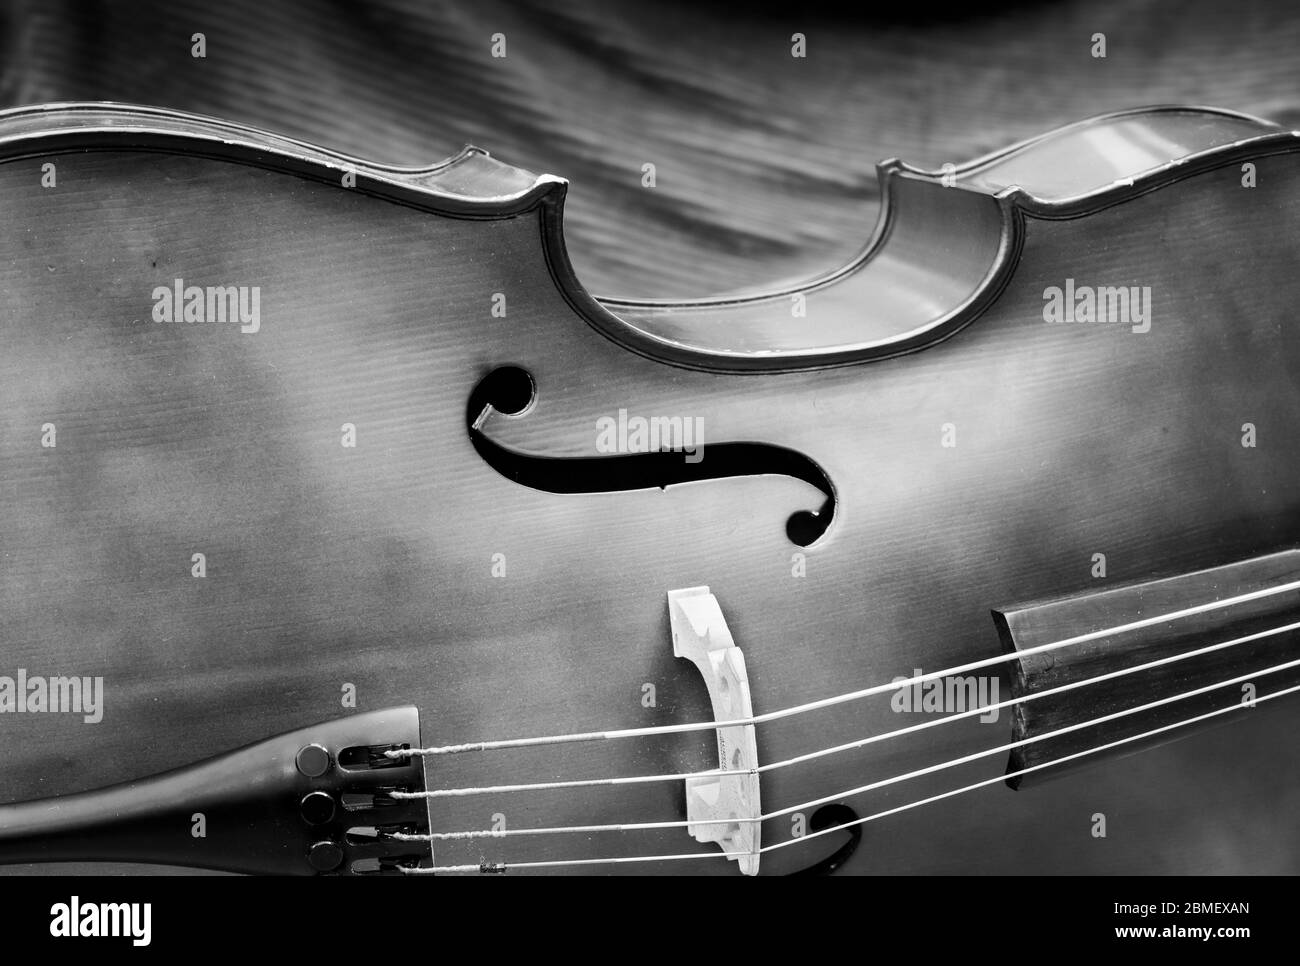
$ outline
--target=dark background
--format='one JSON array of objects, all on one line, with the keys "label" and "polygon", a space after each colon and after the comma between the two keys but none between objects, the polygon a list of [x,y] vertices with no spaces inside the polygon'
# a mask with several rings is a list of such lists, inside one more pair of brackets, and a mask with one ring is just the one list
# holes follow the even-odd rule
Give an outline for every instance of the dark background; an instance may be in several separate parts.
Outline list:
[{"label": "dark background", "polygon": [[[964,160],[1092,114],[1159,103],[1203,104],[1241,110],[1300,127],[1300,4],[1163,0],[962,5],[934,20],[907,5],[506,2],[248,2],[21,0],[0,5],[0,105],[102,99],[158,105],[237,120],[381,162],[423,164],[440,160],[470,141],[511,163],[571,180],[567,238],[579,277],[598,295],[677,298],[756,288],[834,268],[861,247],[874,223],[877,200],[874,163],[891,155],[929,168]],[[790,36],[807,35],[807,58],[790,57]],[[658,187],[641,188],[641,165],[656,164]],[[1107,58],[1090,56],[1091,36],[1106,33]],[[494,33],[507,35],[507,58],[489,55]],[[205,33],[207,57],[192,58],[190,36]]]}]

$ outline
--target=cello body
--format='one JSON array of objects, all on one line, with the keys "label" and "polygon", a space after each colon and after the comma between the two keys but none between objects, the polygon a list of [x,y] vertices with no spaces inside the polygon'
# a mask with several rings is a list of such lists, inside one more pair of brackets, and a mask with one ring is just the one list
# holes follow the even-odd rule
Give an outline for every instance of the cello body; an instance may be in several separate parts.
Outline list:
[{"label": "cello body", "polygon": [[[1295,547],[1300,516],[1300,344],[1291,327],[1300,292],[1300,139],[1250,119],[1213,111],[1155,110],[1088,122],[942,174],[882,164],[887,210],[858,259],[796,290],[683,304],[595,299],[572,274],[561,237],[564,182],[506,166],[472,150],[427,171],[384,169],[241,128],[161,112],[87,105],[13,112],[0,119],[3,454],[0,584],[3,672],[103,676],[103,721],[37,713],[0,715],[4,801],[65,795],[173,768],[333,716],[406,704],[418,706],[425,745],[666,725],[713,717],[698,671],[673,655],[665,594],[708,585],[744,655],[756,714],[992,656],[1004,648],[991,611],[1213,568]],[[1279,700],[1182,742],[1100,762],[1015,793],[998,785],[867,823],[844,872],[1300,872],[1298,702]],[[425,762],[429,785],[460,787],[685,771],[717,765],[712,735],[697,733],[449,756]],[[545,827],[682,820],[683,787],[666,783],[433,799],[433,830]],[[763,808],[780,809],[1009,741],[1010,716],[962,721],[762,775]],[[677,828],[438,842],[437,863],[660,855],[700,848]],[[758,760],[781,760],[897,728],[907,718],[885,695],[759,726]],[[1004,771],[997,755],[843,801],[862,817]],[[763,873],[800,872],[827,851],[828,842],[764,854]],[[618,864],[598,871],[735,874],[732,862]],[[653,420],[696,430],[677,450],[637,439]],[[797,836],[813,810],[764,822],[764,842]]]}]

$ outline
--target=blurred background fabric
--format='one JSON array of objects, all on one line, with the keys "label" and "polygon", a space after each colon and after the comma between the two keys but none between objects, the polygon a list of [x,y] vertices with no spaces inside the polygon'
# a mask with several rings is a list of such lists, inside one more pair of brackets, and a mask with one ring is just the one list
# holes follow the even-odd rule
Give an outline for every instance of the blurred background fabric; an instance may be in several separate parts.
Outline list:
[{"label": "blurred background fabric", "polygon": [[[1237,109],[1300,128],[1300,5],[1291,3],[1149,0],[971,5],[933,21],[906,9],[868,13],[839,4],[584,3],[532,0],[426,3],[398,0],[331,2],[10,0],[0,8],[0,101],[5,107],[59,100],[109,100],[150,104],[236,120],[380,162],[424,165],[474,142],[505,161],[570,179],[566,237],[578,275],[595,294],[672,299],[758,289],[836,268],[864,245],[879,205],[874,163],[893,156],[930,168],[964,160],[1092,114],[1158,103],[1202,104]],[[642,187],[642,165],[655,164],[657,186]],[[1091,56],[1096,33],[1106,35],[1106,58]],[[795,33],[806,36],[806,57],[791,56]],[[193,57],[191,37],[205,36],[206,57]],[[491,55],[495,34],[505,35],[505,57]]]}]

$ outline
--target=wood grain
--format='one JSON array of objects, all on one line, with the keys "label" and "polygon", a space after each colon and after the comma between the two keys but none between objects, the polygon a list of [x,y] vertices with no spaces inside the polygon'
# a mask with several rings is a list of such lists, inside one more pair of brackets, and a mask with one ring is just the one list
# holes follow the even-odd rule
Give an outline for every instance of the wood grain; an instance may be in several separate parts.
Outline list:
[{"label": "wood grain", "polygon": [[[1023,256],[998,305],[954,339],[914,355],[831,371],[752,376],[679,370],[627,352],[583,323],[560,294],[541,251],[537,212],[491,221],[444,218],[286,175],[191,157],[98,153],[60,158],[58,191],[40,188],[40,158],[0,165],[3,358],[3,654],[11,665],[106,676],[109,701],[101,727],[38,714],[4,721],[5,795],[14,800],[79,790],[172,767],[339,713],[342,686],[354,684],[363,708],[416,703],[430,744],[696,720],[709,714],[699,675],[671,655],[664,596],[672,588],[709,584],[745,654],[758,712],[999,653],[990,608],[1093,589],[1091,554],[1107,552],[1112,581],[1181,573],[1283,548],[1295,541],[1299,345],[1290,335],[1300,178],[1294,155],[1260,159],[1258,189],[1243,190],[1236,167],[1213,170],[1077,221],[1030,221]],[[1300,852],[1290,816],[1300,793],[1291,743],[1298,706],[1277,701],[1231,728],[1018,795],[997,788],[870,825],[850,871],[1291,871]],[[797,577],[783,522],[814,495],[803,481],[762,475],[626,493],[558,494],[522,487],[498,474],[472,449],[464,406],[486,372],[506,363],[526,367],[538,386],[533,407],[490,428],[496,441],[562,458],[592,452],[597,418],[617,411],[703,417],[711,440],[750,440],[799,449],[825,469],[840,495],[840,517]],[[707,735],[450,758],[429,771],[444,786],[688,770],[711,764]],[[1007,723],[964,723],[764,776],[765,807],[779,809],[1006,741]],[[681,789],[670,785],[451,800],[430,810],[436,829],[486,828],[499,812],[511,827],[681,819]],[[176,279],[261,286],[262,331],[150,322],[153,286]],[[1043,289],[1067,277],[1152,287],[1153,328],[1044,324]],[[506,839],[439,848],[439,862],[689,851],[684,833]],[[759,730],[759,758],[768,762],[909,724],[882,701],[846,706]],[[863,815],[1001,772],[1001,756],[850,801]],[[810,860],[797,846],[764,857],[764,872],[793,872]],[[1095,811],[1112,815],[1108,841],[1087,834]],[[59,425],[57,449],[38,445],[43,423]],[[1259,426],[1259,447],[1241,447],[1245,420]],[[791,835],[783,818],[763,830],[768,843]],[[358,426],[358,448],[340,447],[340,427]],[[508,293],[508,315],[491,314],[491,293]],[[192,553],[208,557],[207,577],[191,576]],[[943,424],[955,424],[958,446],[941,446]],[[643,684],[656,685],[656,706],[642,705]]]},{"label": "wood grain", "polygon": [[[1206,104],[1242,110],[1300,128],[1300,10],[1268,0],[1221,4],[1208,0],[1075,0],[1063,3],[1013,3],[915,16],[832,4],[805,4],[786,10],[671,2],[666,4],[550,2],[401,3],[231,2],[217,8],[199,0],[153,0],[125,5],[105,0],[12,0],[5,6],[0,101],[5,106],[60,100],[120,100],[225,117],[379,161],[425,164],[475,142],[506,161],[571,179],[570,238],[579,276],[598,295],[685,299],[738,290],[763,290],[844,264],[862,245],[876,220],[879,198],[873,165],[890,156],[930,168],[956,163],[1091,115],[1158,103]],[[809,38],[806,59],[789,56],[794,31]],[[1107,58],[1090,57],[1091,36],[1107,33]],[[189,55],[195,31],[208,37],[207,58]],[[642,188],[642,164],[657,164],[657,188]],[[507,35],[507,57],[491,58],[491,36]]]}]

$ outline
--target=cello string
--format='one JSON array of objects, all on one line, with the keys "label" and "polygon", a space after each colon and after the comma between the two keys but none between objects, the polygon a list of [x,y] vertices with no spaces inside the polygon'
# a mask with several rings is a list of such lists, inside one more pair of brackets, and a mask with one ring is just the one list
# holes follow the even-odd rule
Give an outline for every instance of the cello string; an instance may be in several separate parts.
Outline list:
[{"label": "cello string", "polygon": [[[718,852],[681,853],[652,856],[637,855],[616,857],[516,863],[490,863],[485,861],[477,865],[460,865],[421,867],[395,866],[402,873],[408,875],[452,874],[461,873],[501,873],[511,869],[569,867],[597,865],[612,865],[630,863],[643,863],[727,858],[729,853]],[[759,854],[760,852],[730,854]]]},{"label": "cello string", "polygon": [[[925,805],[1026,774],[1154,736],[1182,727],[1202,722],[1230,712],[1253,707],[1263,702],[1300,691],[1300,685],[1295,685],[1252,699],[1250,703],[1239,702],[1154,729],[1135,736],[1130,736],[1066,755],[1051,761],[1005,773],[992,779],[984,780],[878,812],[864,818],[857,819],[808,834],[806,838],[815,838],[834,831],[839,831],[904,812]],[[774,851],[790,844],[787,840],[765,847],[762,851]]]},{"label": "cello string", "polygon": [[623,776],[514,784],[434,789],[415,792],[393,791],[391,797],[403,799],[427,799],[465,796],[642,784],[742,774],[758,774],[773,771],[903,736],[952,722],[1003,710],[1023,703],[1178,662],[1300,628],[1300,620],[1293,623],[1088,678],[988,705],[981,706],[894,730],[748,769],[718,769],[650,775]]},{"label": "cello string", "polygon": [[[526,835],[555,834],[571,832],[635,831],[655,829],[760,823],[859,795],[1010,751],[1159,707],[1300,666],[1300,658],[1289,662],[1119,711],[928,766],[824,797],[755,816],[665,822],[530,828],[510,830],[481,830],[441,833],[393,833],[393,837],[406,841],[433,841]],[[729,772],[731,776],[752,775],[753,769]]]},{"label": "cello string", "polygon": [[412,749],[398,749],[384,752],[390,758],[427,757],[483,751],[673,734],[761,724],[854,701],[949,676],[955,676],[1102,638],[1115,636],[1155,625],[1300,589],[1300,580],[1115,626],[937,671],[743,718],[721,721],[691,722],[679,724],[494,740]]},{"label": "cello string", "polygon": [[729,858],[733,855],[752,854],[759,855],[807,842],[813,839],[901,813],[928,804],[1003,782],[1011,778],[1024,775],[1154,736],[1300,691],[1299,684],[1254,699],[1250,706],[1239,702],[1147,731],[1083,750],[1035,765],[1012,771],[911,802],[801,836],[766,846],[749,853],[732,852],[684,853],[661,856],[630,856],[509,863],[481,863],[477,865],[432,866],[419,868],[398,866],[401,873],[409,875],[448,873],[473,873],[504,872],[510,869],[542,868],[715,858]]}]

